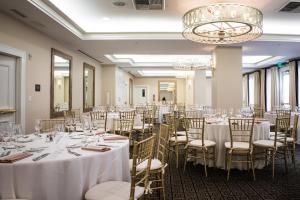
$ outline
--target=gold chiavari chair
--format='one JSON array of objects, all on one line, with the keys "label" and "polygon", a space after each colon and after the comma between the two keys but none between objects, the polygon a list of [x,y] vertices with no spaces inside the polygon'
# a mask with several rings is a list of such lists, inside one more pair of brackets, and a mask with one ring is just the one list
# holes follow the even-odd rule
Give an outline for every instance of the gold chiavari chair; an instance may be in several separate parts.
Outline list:
[{"label": "gold chiavari chair", "polygon": [[[227,176],[227,180],[229,180],[230,176],[231,164],[232,162],[236,162],[247,163],[247,167],[249,170],[249,164],[251,164],[252,171],[253,175],[253,179],[255,180],[255,172],[253,158],[253,144],[252,140],[254,123],[254,118],[235,118],[237,119],[231,118],[229,121],[230,138],[230,142],[225,142],[225,146],[226,150],[225,155],[225,162],[226,162],[225,166],[228,171]],[[239,157],[235,160],[232,159],[233,156],[237,156]],[[245,157],[246,159],[247,160],[242,160],[241,157]]]},{"label": "gold chiavari chair", "polygon": [[[253,142],[255,153],[255,160],[264,159],[265,161],[266,166],[269,162],[272,162],[272,177],[274,180],[275,172],[275,159],[284,159],[285,163],[285,168],[286,172],[288,171],[287,164],[287,138],[290,120],[290,118],[288,117],[283,117],[279,118],[276,118],[275,133],[274,138],[269,140],[258,140]],[[263,155],[264,157],[260,156]]]},{"label": "gold chiavari chair", "polygon": [[186,146],[185,147],[186,153],[185,151],[185,155],[184,172],[185,170],[186,164],[189,159],[199,159],[203,160],[204,167],[205,171],[205,175],[207,178],[207,161],[212,160],[215,167],[215,149],[216,143],[213,141],[209,140],[205,140],[204,130],[205,124],[205,118],[185,118],[185,125],[188,137],[188,142]]},{"label": "gold chiavari chair", "polygon": [[127,111],[119,111],[120,120],[121,119],[129,119],[134,120],[135,114],[136,116],[136,111],[134,110],[131,110]]},{"label": "gold chiavari chair", "polygon": [[[165,169],[167,165],[166,161],[167,157],[167,150],[169,139],[169,126],[167,125],[162,124],[160,127],[160,132],[158,136],[157,143],[157,150],[155,155],[151,162],[150,173],[149,181],[153,182],[152,183],[151,190],[157,190],[159,189],[164,200],[166,198],[165,195]],[[146,167],[145,163],[144,165],[138,166],[137,168],[138,172]],[[132,171],[132,160],[130,160],[130,162],[131,166],[130,167]]]},{"label": "gold chiavari chair", "polygon": [[133,120],[129,119],[120,119],[119,124],[120,122],[119,126],[120,124],[119,134],[125,136],[129,137],[130,141],[134,138],[132,138],[133,124]]},{"label": "gold chiavari chair", "polygon": [[[131,175],[131,182],[114,181],[110,181],[99,184],[89,189],[85,195],[85,199],[88,200],[103,199],[134,200],[141,199],[144,195],[148,193],[150,189],[149,178],[150,168],[153,155],[153,151],[155,139],[155,135],[147,139],[140,142],[135,142],[133,149],[133,157]],[[138,171],[139,166],[143,166],[147,166]]]},{"label": "gold chiavari chair", "polygon": [[277,109],[276,112],[277,118],[290,118],[291,116],[291,110],[283,109]]},{"label": "gold chiavari chair", "polygon": [[61,126],[62,129],[65,129],[65,120],[63,119],[44,119],[40,120],[41,129],[40,132],[42,133],[46,133],[48,132],[53,131],[56,126]]},{"label": "gold chiavari chair", "polygon": [[166,114],[166,124],[169,125],[170,129],[170,133],[169,146],[170,151],[174,152],[176,157],[176,166],[178,169],[179,157],[179,153],[180,147],[184,147],[187,143],[188,142],[187,135],[178,135],[177,132],[178,122],[179,124],[178,118],[176,118],[176,116],[170,114]]},{"label": "gold chiavari chair", "polygon": [[264,109],[260,107],[254,107],[253,110],[253,117],[256,118],[264,118]]},{"label": "gold chiavari chair", "polygon": [[95,112],[90,112],[91,121],[93,124],[93,126],[98,128],[99,129],[104,130],[102,131],[106,132],[107,124],[107,112],[105,111],[93,111]]}]

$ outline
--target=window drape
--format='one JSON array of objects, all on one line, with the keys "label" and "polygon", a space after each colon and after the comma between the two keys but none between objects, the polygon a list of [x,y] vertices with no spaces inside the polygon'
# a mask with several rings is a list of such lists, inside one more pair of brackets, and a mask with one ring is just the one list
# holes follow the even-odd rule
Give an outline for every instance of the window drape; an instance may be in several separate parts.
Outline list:
[{"label": "window drape", "polygon": [[295,61],[288,63],[289,71],[290,79],[289,77],[290,82],[289,87],[289,98],[291,109],[294,109],[297,103],[296,100],[296,61]]},{"label": "window drape", "polygon": [[260,74],[259,72],[255,72],[253,73],[254,77],[254,104],[259,106],[260,104],[261,106],[261,87]]},{"label": "window drape", "polygon": [[278,68],[276,67],[272,67],[271,70],[271,91],[272,101],[271,106],[272,104],[272,108],[273,112],[280,104],[279,91],[279,77]]},{"label": "window drape", "polygon": [[266,98],[265,93],[266,95],[265,88],[265,75],[266,71],[267,70],[264,69],[260,70],[260,102],[261,108],[266,109]]},{"label": "window drape", "polygon": [[244,75],[243,78],[243,106],[248,106],[248,75]]}]

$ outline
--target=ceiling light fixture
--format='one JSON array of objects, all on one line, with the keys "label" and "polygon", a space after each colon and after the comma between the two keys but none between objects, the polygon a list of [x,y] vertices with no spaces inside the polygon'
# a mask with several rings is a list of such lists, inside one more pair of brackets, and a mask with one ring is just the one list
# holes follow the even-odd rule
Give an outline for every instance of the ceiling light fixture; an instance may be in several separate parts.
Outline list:
[{"label": "ceiling light fixture", "polygon": [[126,5],[126,3],[121,1],[117,1],[113,2],[113,5],[120,7],[122,7]]},{"label": "ceiling light fixture", "polygon": [[202,60],[194,58],[195,59],[189,59],[181,58],[176,60],[173,65],[173,68],[177,70],[182,70],[186,71],[191,70],[191,71],[196,70],[208,70],[208,69],[212,70],[212,61],[211,59],[207,60]]},{"label": "ceiling light fixture", "polygon": [[195,8],[189,11],[183,16],[183,20],[184,28],[183,35],[186,39],[197,42],[209,44],[226,44],[239,43],[255,39],[261,36],[263,32],[262,26],[263,16],[262,12],[255,8],[239,4],[229,3],[221,3],[205,6]]}]

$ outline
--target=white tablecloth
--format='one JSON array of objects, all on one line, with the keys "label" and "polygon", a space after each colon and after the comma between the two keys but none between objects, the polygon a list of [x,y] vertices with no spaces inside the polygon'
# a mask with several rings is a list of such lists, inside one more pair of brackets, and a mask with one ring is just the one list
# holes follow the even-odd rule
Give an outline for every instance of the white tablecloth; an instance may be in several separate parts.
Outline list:
[{"label": "white tablecloth", "polygon": [[163,114],[168,113],[170,112],[169,107],[169,105],[160,105],[159,108],[158,115],[158,119],[159,123],[162,123],[163,118]]},{"label": "white tablecloth", "polygon": [[[216,124],[206,124],[205,127],[205,139],[211,140],[216,142],[216,167],[224,169],[225,167],[225,145],[224,147],[225,142],[230,142],[230,134],[229,127],[227,123],[220,123]],[[268,139],[270,130],[270,126],[269,122],[262,122],[264,123],[256,124],[254,125],[253,140],[256,141],[254,140]],[[241,163],[232,163],[232,168],[245,169],[246,169],[246,165],[245,165]],[[264,166],[264,162],[258,161],[255,164],[255,168],[263,168]],[[211,162],[210,165],[212,164]]]},{"label": "white tablecloth", "polygon": [[[271,124],[276,124],[276,118],[277,116],[275,112],[267,112],[265,113],[264,114],[264,118],[270,121]],[[297,135],[298,135],[297,140],[297,144],[300,144],[300,120],[298,120]],[[298,113],[292,112],[291,115],[291,122],[290,122],[293,127],[294,124],[294,115],[297,114],[299,115],[300,113]]]},{"label": "white tablecloth", "polygon": [[[30,157],[16,162],[12,164],[0,164],[0,198],[24,198],[32,200],[79,200],[83,199],[85,192],[95,184],[113,180],[130,181],[129,156],[129,141],[121,141],[114,143],[106,143],[113,146],[110,151],[104,152],[96,152],[81,150],[79,147],[73,150],[83,155],[77,157],[67,152],[65,145],[80,142],[80,139],[71,139],[66,135],[56,144],[55,142],[45,143],[45,138],[28,143],[24,143],[26,148],[48,146],[42,153],[35,153]],[[52,154],[36,162],[31,159],[48,151]]]}]

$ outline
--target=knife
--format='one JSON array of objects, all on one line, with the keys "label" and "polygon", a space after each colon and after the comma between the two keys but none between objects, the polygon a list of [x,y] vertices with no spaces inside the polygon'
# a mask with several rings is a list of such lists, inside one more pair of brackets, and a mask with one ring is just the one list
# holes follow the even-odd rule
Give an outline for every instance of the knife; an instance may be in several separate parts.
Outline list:
[{"label": "knife", "polygon": [[32,159],[33,161],[37,161],[42,159],[50,154],[51,153],[46,153],[44,154],[43,154],[37,157]]},{"label": "knife", "polygon": [[68,149],[68,153],[72,154],[76,156],[80,156],[82,155],[78,153],[70,150],[71,149]]}]

